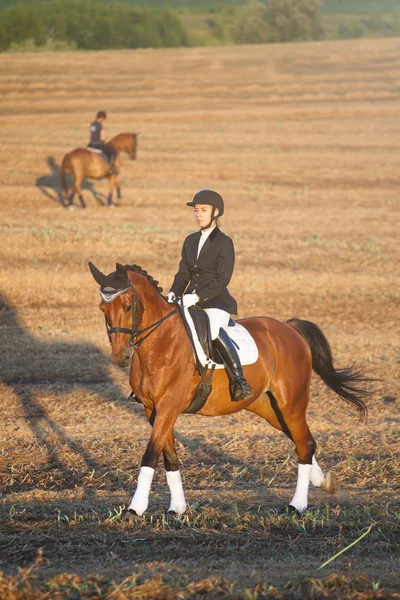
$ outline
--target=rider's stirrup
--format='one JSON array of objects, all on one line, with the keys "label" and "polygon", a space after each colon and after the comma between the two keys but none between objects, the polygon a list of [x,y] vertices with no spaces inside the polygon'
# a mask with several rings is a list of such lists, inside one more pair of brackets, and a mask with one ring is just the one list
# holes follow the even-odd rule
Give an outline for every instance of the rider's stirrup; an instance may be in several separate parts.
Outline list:
[{"label": "rider's stirrup", "polygon": [[224,363],[230,383],[230,392],[232,401],[239,401],[248,398],[252,396],[251,388],[244,377],[239,357],[234,344],[227,333],[223,328],[220,328],[218,337],[213,342]]}]

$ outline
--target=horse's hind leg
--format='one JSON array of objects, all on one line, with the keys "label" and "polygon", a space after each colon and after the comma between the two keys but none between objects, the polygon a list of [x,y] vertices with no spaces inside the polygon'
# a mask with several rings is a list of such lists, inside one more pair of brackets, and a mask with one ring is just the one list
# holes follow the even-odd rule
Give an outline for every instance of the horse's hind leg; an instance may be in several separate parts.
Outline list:
[{"label": "horse's hind leg", "polygon": [[308,404],[308,390],[296,404],[296,411],[293,410],[294,404],[286,398],[285,402],[278,403],[276,399],[277,394],[268,392],[249,406],[248,410],[257,414],[268,421],[273,427],[285,433],[295,444],[298,457],[298,477],[295,494],[289,504],[290,509],[302,513],[307,507],[309,483],[331,493],[335,493],[337,487],[334,476],[329,474],[325,477],[315,458],[316,443],[312,436],[305,419],[305,411]]},{"label": "horse's hind leg", "polygon": [[[116,187],[117,187],[117,182],[116,175],[111,175],[109,178],[109,186],[108,203],[108,207],[115,207],[115,205],[113,202],[113,192]],[[120,197],[119,193],[117,197]],[[119,192],[119,187],[118,190]]]},{"label": "horse's hind leg", "polygon": [[[86,204],[83,197],[82,193],[81,186],[83,179],[83,178],[80,172],[76,173],[72,190],[70,197],[72,197],[72,200],[73,200],[74,195],[77,194],[79,198],[82,208],[86,208]],[[72,201],[71,202],[70,204],[72,204]]]}]

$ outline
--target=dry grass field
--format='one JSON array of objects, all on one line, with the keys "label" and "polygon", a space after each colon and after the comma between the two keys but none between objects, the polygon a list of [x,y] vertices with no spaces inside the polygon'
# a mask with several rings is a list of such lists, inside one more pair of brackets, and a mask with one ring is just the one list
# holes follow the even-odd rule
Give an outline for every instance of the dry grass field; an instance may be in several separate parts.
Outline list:
[{"label": "dry grass field", "polygon": [[[399,406],[400,402],[400,243],[400,39],[260,46],[0,56],[0,122],[2,145],[0,168],[0,381],[2,404],[0,438],[0,600],[231,598],[251,599],[400,598],[399,522],[400,506]],[[237,261],[230,289],[239,302],[240,316],[263,314],[283,320],[295,316],[317,322],[330,341],[337,367],[353,362],[367,366],[380,381],[373,384],[367,423],[358,424],[356,413],[314,377],[308,420],[318,446],[319,464],[339,477],[340,491],[334,497],[311,489],[309,510],[299,519],[276,514],[292,497],[296,478],[295,452],[287,438],[247,412],[213,419],[184,414],[177,423],[176,434],[189,510],[181,519],[164,515],[169,501],[162,460],[157,471],[147,514],[133,522],[124,521],[124,507],[132,495],[150,429],[139,407],[126,400],[130,390],[126,372],[111,364],[98,290],[86,266],[89,259],[105,272],[113,271],[116,262],[141,265],[168,291],[178,264],[183,237],[195,228],[187,203],[204,186],[218,190],[227,202],[224,229],[235,241]],[[106,132],[109,137],[123,131],[140,131],[137,162],[123,159],[121,182],[123,196],[114,210],[106,208],[107,181],[85,182],[86,209],[65,210],[60,202],[59,169],[64,153],[87,142],[87,126],[99,109],[107,110]],[[368,534],[321,570],[317,568],[369,530]]]}]

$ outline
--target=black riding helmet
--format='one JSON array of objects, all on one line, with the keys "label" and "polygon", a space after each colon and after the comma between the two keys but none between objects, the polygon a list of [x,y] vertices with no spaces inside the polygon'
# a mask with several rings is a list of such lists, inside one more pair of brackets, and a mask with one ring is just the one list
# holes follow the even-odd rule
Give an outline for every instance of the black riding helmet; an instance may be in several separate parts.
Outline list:
[{"label": "black riding helmet", "polygon": [[213,208],[211,215],[211,219],[209,223],[206,227],[200,229],[208,229],[212,224],[215,218],[215,209],[218,209],[219,211],[218,217],[222,216],[224,212],[224,202],[222,197],[216,192],[212,190],[204,189],[197,192],[192,201],[187,203],[187,206],[193,207],[197,204],[211,205]]},{"label": "black riding helmet", "polygon": [[101,118],[106,119],[106,112],[104,111],[99,111],[97,114],[96,119],[97,119]]},{"label": "black riding helmet", "polygon": [[187,205],[193,207],[197,204],[201,204],[210,205],[216,208],[220,211],[218,216],[222,216],[224,211],[224,202],[222,197],[216,192],[212,190],[204,189],[196,193],[192,201],[187,203]]}]

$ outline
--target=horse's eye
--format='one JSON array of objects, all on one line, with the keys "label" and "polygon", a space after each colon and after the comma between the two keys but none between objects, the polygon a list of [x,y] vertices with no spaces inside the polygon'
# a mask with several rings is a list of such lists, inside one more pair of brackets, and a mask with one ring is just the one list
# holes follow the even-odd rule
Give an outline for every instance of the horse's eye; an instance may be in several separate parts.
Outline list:
[{"label": "horse's eye", "polygon": [[132,305],[130,305],[124,308],[126,314],[128,312],[132,309]]}]

